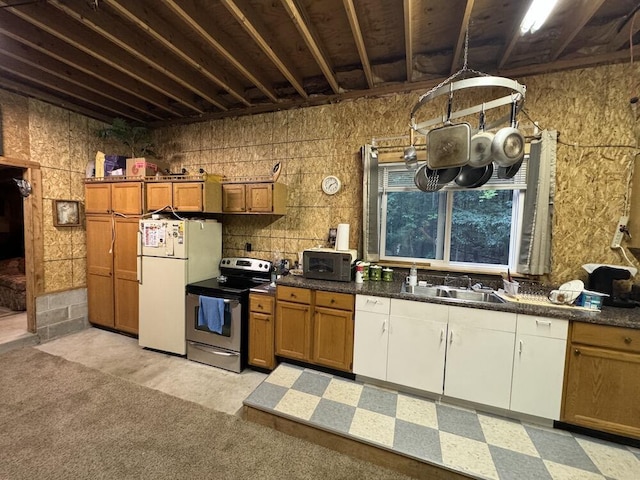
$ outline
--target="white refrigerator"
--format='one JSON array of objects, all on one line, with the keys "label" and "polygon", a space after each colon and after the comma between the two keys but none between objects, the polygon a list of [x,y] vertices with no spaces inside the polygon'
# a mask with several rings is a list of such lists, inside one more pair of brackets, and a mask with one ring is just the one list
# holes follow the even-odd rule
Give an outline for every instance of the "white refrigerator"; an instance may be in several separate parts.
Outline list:
[{"label": "white refrigerator", "polygon": [[158,220],[140,220],[140,238],[138,255],[139,305],[139,346],[182,355],[186,355],[185,314],[185,288],[187,284],[218,276],[222,250],[222,224],[214,220],[180,220],[162,219]]}]

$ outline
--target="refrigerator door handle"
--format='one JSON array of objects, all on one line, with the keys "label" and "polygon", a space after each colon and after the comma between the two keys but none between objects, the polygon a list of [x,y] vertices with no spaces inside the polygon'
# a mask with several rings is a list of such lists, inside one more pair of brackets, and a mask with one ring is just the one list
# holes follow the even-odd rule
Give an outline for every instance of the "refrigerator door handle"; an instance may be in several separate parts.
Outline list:
[{"label": "refrigerator door handle", "polygon": [[141,246],[142,242],[142,233],[139,229],[137,233],[138,238],[137,259],[137,273],[136,271],[138,284],[141,285],[142,283],[142,254],[141,250],[142,250]]}]

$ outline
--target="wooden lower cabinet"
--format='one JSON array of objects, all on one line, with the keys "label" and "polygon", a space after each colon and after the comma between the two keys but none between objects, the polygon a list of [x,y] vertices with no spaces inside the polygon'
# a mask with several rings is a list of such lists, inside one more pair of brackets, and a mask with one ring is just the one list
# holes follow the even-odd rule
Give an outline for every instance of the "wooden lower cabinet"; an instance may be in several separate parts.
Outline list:
[{"label": "wooden lower cabinet", "polygon": [[278,286],[276,293],[276,337],[275,346],[277,355],[298,360],[311,361],[311,290],[294,287],[284,287]]},{"label": "wooden lower cabinet", "polygon": [[274,333],[274,297],[264,294],[257,294],[251,293],[249,301],[249,346],[248,363],[254,366],[272,370],[275,366]]},{"label": "wooden lower cabinet", "polygon": [[115,218],[103,215],[86,215],[87,252],[87,281],[89,322],[133,334],[138,334],[138,290],[137,267],[137,242],[138,218]]},{"label": "wooden lower cabinet", "polygon": [[294,287],[279,286],[277,290],[276,315],[276,355],[307,362],[339,370],[351,372],[353,361],[353,341],[354,323],[353,318],[354,296],[350,294],[316,291]]},{"label": "wooden lower cabinet", "polygon": [[571,339],[567,353],[567,365],[561,421],[602,431],[634,438],[640,438],[640,330],[575,322],[572,322]]}]

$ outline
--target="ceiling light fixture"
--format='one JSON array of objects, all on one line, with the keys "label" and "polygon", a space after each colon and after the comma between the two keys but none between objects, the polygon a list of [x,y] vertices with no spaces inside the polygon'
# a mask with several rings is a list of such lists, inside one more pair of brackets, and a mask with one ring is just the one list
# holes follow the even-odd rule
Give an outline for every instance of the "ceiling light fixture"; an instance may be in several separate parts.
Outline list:
[{"label": "ceiling light fixture", "polygon": [[533,0],[520,26],[521,35],[523,35],[529,32],[534,33],[543,25],[556,5],[558,0]]}]

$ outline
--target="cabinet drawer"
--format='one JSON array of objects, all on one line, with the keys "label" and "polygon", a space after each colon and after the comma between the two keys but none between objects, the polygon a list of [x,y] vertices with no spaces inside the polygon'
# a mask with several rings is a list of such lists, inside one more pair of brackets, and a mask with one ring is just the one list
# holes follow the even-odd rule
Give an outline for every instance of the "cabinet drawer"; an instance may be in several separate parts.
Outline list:
[{"label": "cabinet drawer", "polygon": [[568,322],[569,321],[562,319],[542,317],[518,314],[517,321],[517,330],[518,334],[522,334],[567,340]]},{"label": "cabinet drawer", "polygon": [[374,313],[389,314],[390,308],[391,299],[389,298],[371,296],[361,295],[356,295],[356,310],[358,311],[369,312]]},{"label": "cabinet drawer", "polygon": [[465,325],[482,329],[502,331],[515,333],[516,329],[516,314],[514,313],[486,310],[473,308],[457,307],[451,306],[449,310],[449,320],[454,321],[459,325]]},{"label": "cabinet drawer", "polygon": [[316,306],[332,308],[344,310],[353,311],[354,307],[354,300],[353,295],[349,294],[320,291],[316,291]]},{"label": "cabinet drawer", "polygon": [[631,329],[619,327],[600,325],[577,322],[573,322],[572,329],[572,342],[603,347],[611,348],[624,351],[640,353],[640,329]]},{"label": "cabinet drawer", "polygon": [[311,300],[311,291],[308,289],[294,287],[284,286],[278,286],[276,291],[277,299],[286,301],[299,303],[310,304]]},{"label": "cabinet drawer", "polygon": [[390,314],[395,317],[401,317],[430,320],[448,322],[449,307],[445,305],[433,304],[432,303],[418,302],[410,300],[392,299]]},{"label": "cabinet drawer", "polygon": [[274,298],[268,295],[250,294],[250,311],[255,312],[268,314],[273,313]]}]

